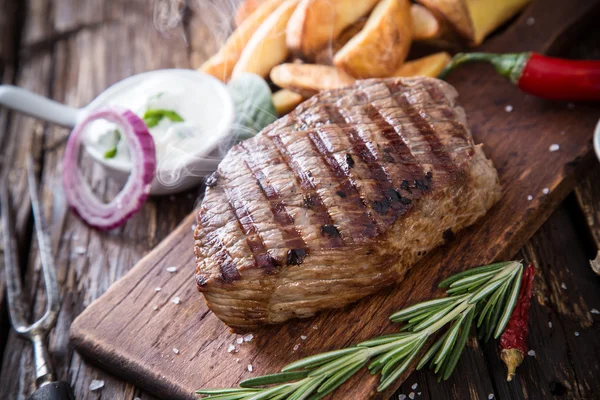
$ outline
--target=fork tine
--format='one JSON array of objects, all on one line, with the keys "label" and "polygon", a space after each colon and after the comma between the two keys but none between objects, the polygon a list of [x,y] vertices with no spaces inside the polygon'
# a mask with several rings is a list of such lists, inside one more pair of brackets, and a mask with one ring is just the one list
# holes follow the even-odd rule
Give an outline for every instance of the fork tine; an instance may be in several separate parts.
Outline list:
[{"label": "fork tine", "polygon": [[1,215],[3,235],[5,270],[5,276],[7,288],[7,296],[10,316],[13,327],[20,334],[25,335],[28,333],[29,327],[25,318],[25,308],[22,299],[22,286],[19,269],[18,251],[16,237],[14,231],[13,221],[11,217],[11,203],[7,179],[6,177],[0,186],[0,195]]},{"label": "fork tine", "polygon": [[59,292],[51,244],[47,234],[46,226],[43,214],[38,197],[38,191],[33,160],[30,154],[28,154],[26,160],[27,173],[29,190],[33,212],[34,222],[40,255],[40,259],[44,276],[47,304],[45,315],[32,325],[32,329],[48,331],[54,326],[60,309],[60,301]]}]

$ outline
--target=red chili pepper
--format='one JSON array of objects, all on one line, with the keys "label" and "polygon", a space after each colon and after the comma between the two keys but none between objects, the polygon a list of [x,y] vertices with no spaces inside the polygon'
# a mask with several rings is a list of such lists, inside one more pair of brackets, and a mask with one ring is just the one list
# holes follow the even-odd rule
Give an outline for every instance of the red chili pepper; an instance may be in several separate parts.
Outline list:
[{"label": "red chili pepper", "polygon": [[525,92],[550,100],[600,100],[600,61],[576,60],[571,60],[549,57],[533,52],[496,54],[486,53],[458,53],[437,77],[443,79],[458,66],[468,62],[478,61],[491,63],[499,74],[509,79]]},{"label": "red chili pepper", "polygon": [[506,327],[500,338],[500,346],[501,352],[500,357],[506,365],[508,369],[507,381],[511,381],[515,374],[516,368],[523,362],[525,354],[527,350],[526,342],[528,334],[529,312],[532,294],[532,287],[535,271],[533,264],[530,263],[526,268],[523,274],[517,302]]}]

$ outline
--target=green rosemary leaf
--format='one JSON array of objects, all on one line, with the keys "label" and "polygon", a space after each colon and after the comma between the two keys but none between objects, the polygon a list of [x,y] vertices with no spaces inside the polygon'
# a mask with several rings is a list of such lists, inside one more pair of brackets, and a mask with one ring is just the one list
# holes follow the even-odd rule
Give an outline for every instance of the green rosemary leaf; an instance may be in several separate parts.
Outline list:
[{"label": "green rosemary leaf", "polygon": [[449,287],[452,288],[459,286],[466,285],[474,285],[478,282],[483,282],[497,273],[497,270],[493,270],[491,271],[484,272],[477,274],[471,275],[458,280],[452,283]]},{"label": "green rosemary leaf", "polygon": [[286,372],[299,369],[306,368],[310,368],[315,366],[320,365],[344,355],[356,352],[360,348],[356,347],[350,347],[348,348],[342,349],[319,354],[314,356],[310,356],[294,362],[289,364],[282,369],[282,372]]},{"label": "green rosemary leaf", "polygon": [[434,355],[438,352],[442,345],[448,332],[445,332],[444,334],[440,336],[436,342],[432,345],[421,359],[417,365],[416,369],[419,370],[423,368],[429,361],[433,359]]},{"label": "green rosemary leaf", "polygon": [[242,392],[238,393],[232,394],[212,395],[208,397],[207,398],[207,399],[216,400],[242,400],[253,393],[254,392],[240,393]]},{"label": "green rosemary leaf", "polygon": [[436,356],[434,361],[439,367],[443,362],[455,342],[459,332],[461,324],[464,321],[466,314],[464,310],[453,324],[448,333],[441,348]]},{"label": "green rosemary leaf", "polygon": [[319,395],[325,395],[336,389],[338,387],[351,377],[355,373],[365,365],[368,360],[363,360],[352,364],[341,370],[332,376],[321,385],[317,391]]},{"label": "green rosemary leaf", "polygon": [[456,300],[456,297],[446,297],[415,304],[407,308],[401,310],[395,313],[390,316],[390,320],[397,322],[404,321],[408,320],[413,317],[429,310],[430,308],[445,305]]},{"label": "green rosemary leaf", "polygon": [[[410,342],[405,345],[386,353],[386,357],[384,357],[380,362],[385,365],[382,370],[382,377],[385,378],[393,368],[393,367],[410,353],[414,347],[414,342]],[[417,337],[417,343],[419,340]]]},{"label": "green rosemary leaf", "polygon": [[453,283],[465,277],[491,271],[498,271],[502,269],[513,261],[507,262],[501,262],[484,266],[473,268],[449,277],[441,282],[437,287],[444,288],[449,287]]},{"label": "green rosemary leaf", "polygon": [[293,386],[289,384],[285,384],[269,388],[265,388],[261,391],[255,394],[250,397],[243,399],[246,400],[266,400],[278,395],[283,394],[289,394],[293,388]]},{"label": "green rosemary leaf", "polygon": [[411,353],[407,356],[402,364],[398,366],[396,370],[395,370],[386,378],[381,382],[377,390],[381,392],[388,388],[408,367],[419,352],[426,340],[424,340],[417,344]]},{"label": "green rosemary leaf", "polygon": [[293,381],[301,379],[307,376],[309,371],[293,371],[291,372],[284,372],[251,378],[245,380],[240,382],[239,386],[243,388],[251,388],[259,386],[269,385],[273,384]]},{"label": "green rosemary leaf", "polygon": [[432,325],[441,318],[449,313],[453,309],[458,305],[453,303],[452,303],[429,317],[429,318],[420,323],[413,328],[413,331],[416,331],[424,329]]},{"label": "green rosemary leaf", "polygon": [[403,332],[399,333],[381,336],[365,341],[359,343],[356,347],[372,347],[384,344],[390,343],[400,338],[405,337],[411,333]]},{"label": "green rosemary leaf", "polygon": [[504,308],[504,312],[502,314],[499,321],[496,325],[494,336],[496,339],[501,335],[505,328],[516,305],[522,277],[523,271],[522,264],[514,278],[513,286],[508,298],[508,300]]},{"label": "green rosemary leaf", "polygon": [[492,280],[486,285],[474,293],[469,302],[473,304],[479,301],[490,294],[504,283],[507,278],[507,276],[513,272],[512,270],[503,270]]},{"label": "green rosemary leaf", "polygon": [[321,375],[329,376],[333,373],[339,369],[344,367],[356,361],[361,358],[361,353],[352,353],[347,355],[343,356],[336,360],[332,360],[332,361],[328,363],[323,365],[315,370],[309,373],[308,377],[313,377]]},{"label": "green rosemary leaf", "polygon": [[474,315],[474,307],[466,313],[467,315],[461,327],[461,331],[457,340],[452,349],[449,357],[444,368],[443,377],[444,381],[448,379],[454,370],[466,344],[471,328]]},{"label": "green rosemary leaf", "polygon": [[485,320],[489,320],[489,315],[493,313],[494,308],[498,302],[498,300],[503,291],[506,286],[506,282],[502,287],[494,292],[490,297],[486,303],[484,309],[480,312],[477,324],[478,329]]},{"label": "green rosemary leaf", "polygon": [[308,398],[318,387],[326,378],[324,375],[320,377],[312,378],[313,379],[307,378],[307,382],[294,391],[293,394],[288,397],[288,400],[302,400]]}]

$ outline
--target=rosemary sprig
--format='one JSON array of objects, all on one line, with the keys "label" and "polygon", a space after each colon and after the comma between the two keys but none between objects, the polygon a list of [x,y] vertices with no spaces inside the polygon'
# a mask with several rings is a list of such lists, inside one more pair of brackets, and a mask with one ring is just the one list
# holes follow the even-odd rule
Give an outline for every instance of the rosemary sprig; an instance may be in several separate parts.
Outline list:
[{"label": "rosemary sprig", "polygon": [[[524,266],[519,262],[509,261],[471,269],[442,281],[439,286],[447,289],[448,297],[422,302],[401,310],[391,315],[390,320],[404,324],[398,333],[374,338],[357,344],[351,347],[307,357],[285,366],[280,373],[248,379],[240,383],[240,389],[202,389],[195,392],[213,400],[274,400],[283,399],[298,400],[309,399],[314,400],[323,398],[336,389],[370,361],[368,368],[371,374],[381,374],[378,391],[385,391],[424,352],[417,364],[417,370],[429,365],[440,379],[448,379],[455,368],[464,348],[472,325],[475,320],[481,338],[488,340],[492,335],[496,338],[501,335],[515,306]],[[436,341],[425,351],[425,345],[437,337]]]}]

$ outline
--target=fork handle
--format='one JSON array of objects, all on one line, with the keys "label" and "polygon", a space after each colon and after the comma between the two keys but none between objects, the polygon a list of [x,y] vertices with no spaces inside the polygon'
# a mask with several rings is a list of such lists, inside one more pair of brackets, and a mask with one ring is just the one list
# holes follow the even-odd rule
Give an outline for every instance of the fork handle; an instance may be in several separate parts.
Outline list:
[{"label": "fork handle", "polygon": [[69,384],[63,381],[53,381],[55,382],[50,382],[42,386],[33,393],[27,400],[74,400],[73,394],[72,394],[70,389]]}]

